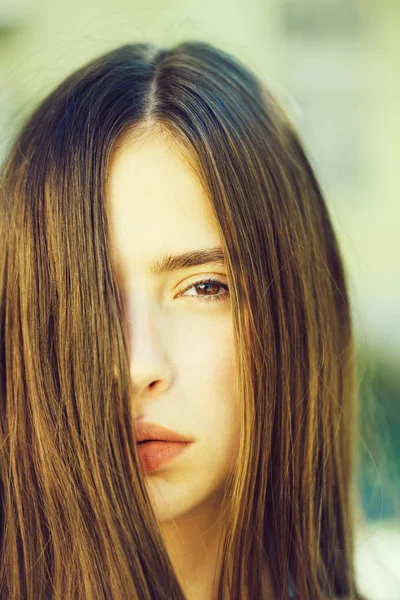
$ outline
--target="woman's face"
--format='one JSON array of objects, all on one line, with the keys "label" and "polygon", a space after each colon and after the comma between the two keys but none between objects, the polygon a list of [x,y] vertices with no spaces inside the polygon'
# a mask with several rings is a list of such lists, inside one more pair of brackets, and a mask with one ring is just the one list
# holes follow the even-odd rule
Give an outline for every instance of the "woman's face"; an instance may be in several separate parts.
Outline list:
[{"label": "woman's face", "polygon": [[[130,139],[118,148],[113,160],[110,175],[111,224],[127,315],[132,396],[132,423],[137,417],[164,426],[194,441],[184,452],[155,470],[145,474],[156,515],[161,522],[203,510],[212,511],[219,508],[227,476],[236,456],[239,433],[239,409],[230,300],[225,287],[228,283],[225,265],[214,262],[199,264],[157,274],[151,271],[152,262],[161,261],[165,256],[222,247],[217,226],[206,196],[197,178],[183,160],[172,140],[163,133],[141,141]],[[216,278],[220,284],[197,284],[201,279]]]}]

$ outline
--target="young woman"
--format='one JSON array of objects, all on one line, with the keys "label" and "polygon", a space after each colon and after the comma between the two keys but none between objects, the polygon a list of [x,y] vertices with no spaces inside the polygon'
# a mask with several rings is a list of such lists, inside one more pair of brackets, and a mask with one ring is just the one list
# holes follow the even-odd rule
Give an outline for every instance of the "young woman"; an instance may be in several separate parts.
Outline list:
[{"label": "young woman", "polygon": [[21,130],[2,169],[1,183],[0,295],[0,432],[1,532],[0,597],[18,599],[61,598],[65,599],[218,600],[360,598],[355,581],[353,527],[357,496],[353,484],[354,433],[358,422],[350,308],[342,260],[325,201],[293,125],[263,84],[242,62],[210,44],[188,41],[168,50],[142,43],[126,45],[104,55],[73,73],[39,105]]}]

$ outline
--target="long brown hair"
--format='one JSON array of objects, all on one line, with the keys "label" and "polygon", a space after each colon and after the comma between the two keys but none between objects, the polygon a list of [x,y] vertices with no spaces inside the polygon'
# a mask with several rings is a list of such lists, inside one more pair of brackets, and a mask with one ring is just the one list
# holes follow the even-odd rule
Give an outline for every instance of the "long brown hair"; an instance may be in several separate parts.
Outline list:
[{"label": "long brown hair", "polygon": [[110,165],[117,145],[130,132],[147,135],[159,127],[171,135],[202,182],[214,212],[226,254],[241,396],[241,435],[237,470],[227,479],[223,510],[227,517],[218,599],[260,598],[262,566],[267,556],[280,600],[287,597],[290,577],[300,600],[338,597],[362,598],[356,589],[353,561],[354,511],[358,501],[353,478],[357,406],[351,314],[342,258],[324,198],[294,126],[264,83],[234,56],[205,42],[185,41],[168,50],[149,43],[127,44],[99,57],[73,73],[42,101],[20,130],[1,173],[0,304],[0,451],[1,530],[0,597],[18,599],[56,598],[169,600],[185,598],[166,550],[139,467],[131,424],[129,359],[124,327],[124,309],[114,264],[107,199]]}]

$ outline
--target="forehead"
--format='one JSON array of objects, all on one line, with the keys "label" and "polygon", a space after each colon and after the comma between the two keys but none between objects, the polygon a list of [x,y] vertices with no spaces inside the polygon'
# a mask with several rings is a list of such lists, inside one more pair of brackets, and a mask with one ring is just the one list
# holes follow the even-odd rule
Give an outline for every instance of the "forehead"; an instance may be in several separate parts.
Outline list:
[{"label": "forehead", "polygon": [[132,266],[144,267],[157,256],[166,252],[176,253],[194,249],[217,246],[220,241],[217,225],[208,197],[195,173],[186,162],[178,148],[169,138],[159,134],[138,140],[128,139],[117,149],[112,161],[109,178],[108,197],[112,235],[118,262]]}]

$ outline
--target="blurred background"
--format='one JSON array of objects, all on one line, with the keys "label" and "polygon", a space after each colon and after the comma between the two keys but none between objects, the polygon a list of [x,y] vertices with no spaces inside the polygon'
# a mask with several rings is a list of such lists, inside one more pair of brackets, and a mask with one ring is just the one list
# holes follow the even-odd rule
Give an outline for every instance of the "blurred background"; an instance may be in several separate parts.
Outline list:
[{"label": "blurred background", "polygon": [[186,39],[197,39],[211,42],[236,55],[258,74],[278,97],[297,125],[326,197],[346,262],[357,344],[358,378],[361,396],[360,432],[356,441],[358,457],[356,476],[363,512],[357,519],[356,568],[360,589],[372,600],[400,600],[400,240],[400,0],[201,0],[170,0],[168,4],[157,0],[68,0],[0,0],[0,162],[4,159],[13,138],[29,113],[63,78],[92,58],[123,43],[149,41],[168,46]]}]

